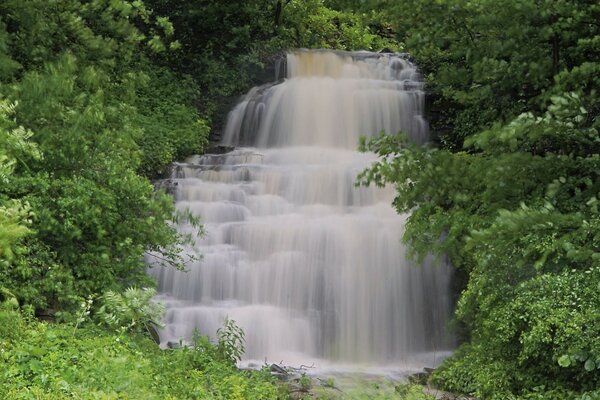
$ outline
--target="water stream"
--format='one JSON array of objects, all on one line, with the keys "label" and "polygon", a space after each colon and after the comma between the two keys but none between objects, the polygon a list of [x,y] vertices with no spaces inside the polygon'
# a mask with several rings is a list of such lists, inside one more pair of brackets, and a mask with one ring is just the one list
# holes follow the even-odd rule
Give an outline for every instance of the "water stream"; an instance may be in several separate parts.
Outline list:
[{"label": "water stream", "polygon": [[[373,154],[356,152],[359,136],[404,131],[418,144],[428,141],[427,124],[423,117],[424,91],[417,69],[403,55],[391,54],[300,51],[287,55],[285,80],[252,89],[229,115],[223,143],[237,148],[228,154],[195,156],[173,167],[172,181],[176,183],[176,207],[201,217],[207,233],[194,244],[204,258],[187,266],[187,272],[154,267],[149,272],[159,280],[160,299],[167,305],[166,326],[160,333],[162,343],[190,338],[194,329],[212,336],[228,316],[246,331],[246,360],[336,366],[372,365],[411,368],[435,364],[451,343],[445,330],[451,307],[449,296],[451,268],[428,261],[419,266],[407,261],[401,239],[407,215],[397,215],[390,205],[394,195],[393,188],[355,188],[355,175],[376,159]],[[182,223],[179,229],[184,233],[192,228]]]}]

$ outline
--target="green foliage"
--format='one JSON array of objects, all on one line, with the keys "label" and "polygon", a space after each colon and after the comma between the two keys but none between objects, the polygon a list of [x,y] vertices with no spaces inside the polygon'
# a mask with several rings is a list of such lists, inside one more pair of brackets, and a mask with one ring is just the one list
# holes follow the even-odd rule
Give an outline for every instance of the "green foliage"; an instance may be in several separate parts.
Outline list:
[{"label": "green foliage", "polygon": [[0,206],[0,259],[4,262],[10,261],[14,256],[14,251],[13,247],[18,240],[30,232],[24,223],[29,216],[29,208],[18,202],[11,202]]},{"label": "green foliage", "polygon": [[[4,243],[10,244],[11,263],[3,261],[0,271],[0,286],[10,289],[22,303],[34,306],[39,311],[75,308],[82,298],[107,291],[151,283],[145,273],[144,252],[161,253],[167,264],[181,265],[178,248],[185,239],[176,232],[171,223],[176,217],[171,197],[155,190],[148,178],[162,174],[173,159],[204,150],[209,130],[194,107],[197,86],[195,82],[151,61],[172,44],[173,26],[167,18],[153,15],[141,1],[46,2],[37,0],[25,2],[10,0],[0,3],[0,92],[10,100],[2,100],[0,174],[10,184],[0,186],[0,241],[3,253],[10,254]],[[30,232],[17,249],[11,243]]]},{"label": "green foliage", "polygon": [[241,372],[229,363],[210,357],[211,352],[200,353],[196,348],[185,348],[174,350],[161,350],[149,338],[133,334],[116,334],[89,324],[81,327],[73,334],[73,327],[65,324],[49,324],[26,320],[16,311],[0,307],[0,330],[4,330],[0,336],[0,398],[7,399],[124,399],[273,399],[284,398],[285,393],[274,383],[268,372]]},{"label": "green foliage", "polygon": [[[501,0],[466,1],[462,0],[413,0],[403,1],[379,0],[378,7],[385,9],[385,16],[395,29],[398,37],[426,74],[431,95],[430,120],[443,145],[459,152],[464,138],[490,126],[496,122],[509,120],[526,111],[540,112],[546,108],[552,95],[581,90],[589,94],[598,84],[599,27],[596,22],[600,17],[600,6],[596,0],[527,0],[523,1]],[[560,90],[550,90],[554,86]]]},{"label": "green foliage", "polygon": [[192,76],[198,82],[200,90],[198,102],[204,116],[213,122],[213,129],[219,130],[219,124],[231,106],[233,98],[247,91],[254,83],[272,80],[274,74],[263,72],[265,65],[272,64],[275,57],[290,49],[301,48],[331,48],[345,50],[380,50],[384,48],[397,49],[399,45],[392,39],[378,35],[378,30],[371,27],[365,19],[355,14],[331,9],[325,6],[323,0],[241,0],[227,1],[207,0],[200,2],[191,2],[184,0],[145,0],[151,9],[161,15],[168,15],[174,26],[174,37],[181,46],[179,50],[160,57],[163,63]]},{"label": "green foliage", "polygon": [[223,327],[219,328],[217,332],[217,344],[212,344],[208,336],[201,335],[198,331],[194,331],[192,348],[193,347],[197,355],[195,363],[199,366],[205,363],[205,358],[208,357],[229,365],[234,366],[240,361],[245,349],[245,336],[243,331],[233,320],[225,319]]},{"label": "green foliage", "polygon": [[483,398],[506,398],[511,395],[527,395],[534,388],[544,386],[547,391],[558,390],[575,399],[578,393],[594,390],[600,382],[597,365],[600,354],[598,309],[600,305],[599,225],[597,202],[600,187],[596,176],[599,166],[597,118],[588,119],[588,99],[573,93],[552,98],[553,103],[543,115],[523,114],[511,122],[471,136],[465,142],[467,153],[412,146],[401,137],[381,137],[363,143],[363,148],[375,151],[385,158],[360,175],[362,183],[393,183],[398,193],[393,205],[401,212],[412,211],[404,238],[419,257],[431,252],[450,255],[454,263],[468,275],[468,283],[458,302],[456,315],[468,330],[470,343],[454,355],[436,375],[437,382],[452,390],[476,394]]},{"label": "green foliage", "polygon": [[137,140],[141,153],[141,164],[139,170],[144,176],[155,177],[164,175],[173,160],[181,160],[190,155],[202,153],[208,144],[209,127],[205,121],[198,116],[198,112],[193,105],[193,101],[199,97],[199,86],[190,76],[182,76],[173,72],[165,67],[157,66],[146,63],[140,67],[148,83],[137,90],[135,104],[139,111],[135,118],[136,125],[144,129],[144,134]]},{"label": "green foliage", "polygon": [[448,254],[466,281],[457,305],[456,316],[463,328],[465,343],[434,375],[434,381],[446,389],[473,394],[481,398],[581,399],[598,397],[599,317],[600,298],[598,208],[600,159],[598,86],[600,25],[593,23],[600,15],[597,1],[482,1],[478,2],[413,0],[404,2],[382,2],[399,37],[426,73],[432,96],[430,118],[442,148],[416,148],[401,137],[380,137],[362,145],[384,157],[360,176],[362,183],[394,184],[398,194],[393,204],[401,212],[411,212],[404,237],[416,255]]},{"label": "green foliage", "polygon": [[138,333],[150,333],[154,326],[162,326],[161,319],[164,312],[164,306],[159,303],[153,302],[152,299],[156,294],[155,289],[140,289],[133,287],[127,288],[123,293],[117,293],[110,291],[105,292],[100,299],[101,305],[94,315],[99,322],[116,331],[124,331]]},{"label": "green foliage", "polygon": [[[30,228],[32,213],[29,204],[18,199],[11,199],[0,194],[0,301],[6,302],[2,305],[12,305],[18,307],[18,301],[9,289],[7,272],[19,261],[20,257],[26,250],[21,241],[25,236],[32,233]],[[22,127],[16,127],[10,117],[14,114],[16,105],[0,98],[0,184],[8,186],[13,183],[13,173],[18,162],[24,165],[23,159],[28,156],[38,160],[41,156],[37,147],[28,140],[33,134],[26,130]],[[8,337],[13,334],[9,332],[3,332]]]},{"label": "green foliage", "polygon": [[300,378],[299,381],[300,386],[303,391],[308,391],[311,389],[312,385],[312,381],[310,377],[309,377],[304,373],[303,373]]},{"label": "green foliage", "polygon": [[328,9],[320,0],[302,1],[292,1],[287,4],[285,9],[286,15],[284,24],[279,28],[278,37],[286,43],[287,47],[318,48],[327,48],[349,50],[370,50],[377,51],[384,48],[397,49],[397,44],[373,33],[360,17],[352,13]]},{"label": "green foliage", "polygon": [[429,400],[433,398],[433,396],[423,393],[423,388],[418,385],[408,385],[405,384],[401,385],[397,385],[395,388],[396,393],[398,394],[399,398],[409,400]]},{"label": "green foliage", "polygon": [[[29,141],[32,135],[31,131],[26,130],[22,127],[15,127],[10,118],[14,113],[16,104],[8,102],[0,97],[0,182],[3,186],[12,184],[13,173],[18,160],[22,160],[26,156],[37,158],[41,157],[37,147]],[[8,199],[0,196],[0,267],[3,267],[13,260],[16,252],[20,251],[14,247],[19,240],[31,231],[27,226],[30,222],[31,213],[29,205],[18,200]]]},{"label": "green foliage", "polygon": [[240,361],[245,349],[245,336],[243,331],[240,327],[236,325],[234,320],[226,319],[223,326],[217,330],[217,334],[218,342],[216,347],[218,352],[221,356],[221,358],[234,364]]},{"label": "green foliage", "polygon": [[322,400],[348,399],[365,400],[387,400],[391,399],[402,400],[433,400],[435,396],[425,393],[423,386],[414,384],[399,384],[392,380],[373,377],[359,376],[351,376],[346,377],[339,377],[342,389],[334,387],[333,385],[328,385],[327,380],[323,385],[311,387],[312,383],[310,377],[304,375],[301,379],[306,378],[305,388],[310,389],[310,394],[307,394],[305,398],[314,398]]}]

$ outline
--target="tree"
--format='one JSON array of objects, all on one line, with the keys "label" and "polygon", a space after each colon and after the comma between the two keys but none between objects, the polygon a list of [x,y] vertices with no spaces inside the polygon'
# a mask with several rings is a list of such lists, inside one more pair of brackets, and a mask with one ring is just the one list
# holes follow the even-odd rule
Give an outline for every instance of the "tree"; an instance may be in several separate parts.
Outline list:
[{"label": "tree", "polygon": [[[187,79],[189,88],[183,89],[174,84],[180,75],[164,73],[169,82],[159,99],[148,100],[158,92],[146,88],[158,82],[157,76],[165,67],[152,64],[147,56],[168,49],[173,28],[167,19],[152,16],[142,2],[100,0],[91,2],[68,1],[57,3],[38,1],[24,2],[9,0],[0,4],[0,59],[2,63],[0,89],[16,106],[12,108],[11,123],[37,133],[31,138],[45,156],[42,160],[32,152],[19,154],[8,185],[0,186],[0,197],[7,202],[30,206],[30,235],[22,241],[18,256],[2,266],[0,285],[12,291],[22,303],[31,305],[40,313],[46,309],[67,310],[89,295],[134,285],[152,284],[145,273],[144,253],[148,251],[160,252],[170,264],[180,265],[179,247],[183,240],[170,223],[176,217],[171,197],[155,189],[144,173],[156,177],[175,157],[203,150],[208,132],[193,106],[193,99],[181,98],[195,89],[195,83]],[[161,127],[151,115],[159,111],[163,113],[161,123],[169,124],[174,134],[159,136]],[[168,155],[154,161],[149,153],[159,139]]]},{"label": "tree", "polygon": [[[36,146],[28,140],[33,134],[22,127],[15,127],[13,122],[9,118],[14,112],[16,104],[10,103],[0,97],[0,185],[10,185],[16,162],[25,155],[40,158],[40,154]],[[24,237],[31,232],[28,226],[30,222],[30,209],[29,205],[18,200],[13,200],[0,197],[0,266],[7,266],[22,249],[16,247],[18,242]]]},{"label": "tree", "polygon": [[475,394],[482,398],[580,398],[583,392],[597,393],[600,359],[598,307],[600,236],[597,205],[600,191],[599,101],[597,97],[600,47],[599,5],[595,2],[558,1],[488,2],[416,0],[389,5],[398,34],[425,72],[433,98],[430,114],[435,142],[421,149],[396,136],[384,136],[362,144],[364,148],[376,152],[383,158],[362,174],[362,183],[394,184],[398,193],[393,203],[399,212],[411,212],[404,237],[418,257],[430,252],[449,255],[464,282],[455,314],[463,329],[463,345],[434,376],[435,381],[447,389]]}]

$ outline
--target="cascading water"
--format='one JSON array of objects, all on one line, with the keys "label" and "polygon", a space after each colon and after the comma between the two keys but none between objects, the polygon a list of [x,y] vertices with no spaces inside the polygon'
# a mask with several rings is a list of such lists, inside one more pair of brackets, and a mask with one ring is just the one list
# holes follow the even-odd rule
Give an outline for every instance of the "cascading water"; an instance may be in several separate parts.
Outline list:
[{"label": "cascading water", "polygon": [[[385,364],[406,362],[416,356],[436,352],[448,345],[444,327],[450,312],[449,285],[451,272],[449,266],[413,265],[407,261],[401,239],[406,216],[397,215],[390,205],[394,195],[393,188],[355,188],[356,175],[375,160],[375,155],[356,152],[359,136],[404,131],[418,144],[427,141],[427,125],[422,116],[424,93],[416,68],[401,55],[315,51],[300,51],[287,55],[287,78],[281,82],[252,89],[229,116],[224,138],[225,145],[244,146],[226,154],[196,156],[174,166],[172,179],[176,184],[176,208],[187,209],[202,219],[207,233],[195,245],[204,258],[187,266],[188,272],[152,267],[149,272],[158,278],[162,301],[167,304],[166,327],[160,333],[162,343],[190,338],[194,329],[213,336],[226,317],[234,320],[246,331],[246,359],[267,360],[291,364],[317,359],[333,362]],[[182,224],[179,229],[185,232],[192,228]]]}]

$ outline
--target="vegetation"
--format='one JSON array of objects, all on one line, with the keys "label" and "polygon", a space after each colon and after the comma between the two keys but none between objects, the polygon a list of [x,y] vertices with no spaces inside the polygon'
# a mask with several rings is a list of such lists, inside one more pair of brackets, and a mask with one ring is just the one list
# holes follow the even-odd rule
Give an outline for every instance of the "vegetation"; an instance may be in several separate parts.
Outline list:
[{"label": "vegetation", "polygon": [[404,237],[418,257],[432,252],[449,255],[465,282],[455,313],[466,343],[433,375],[436,383],[450,390],[472,394],[485,399],[530,398],[590,399],[600,397],[600,321],[598,311],[600,304],[600,235],[597,204],[600,197],[599,114],[600,7],[596,1],[440,1],[416,0],[401,2],[376,2],[386,8],[400,38],[425,71],[432,94],[430,119],[438,143],[428,148],[416,148],[400,137],[380,137],[363,144],[363,148],[375,151],[384,158],[361,175],[362,182],[392,183],[398,189],[394,204],[399,212],[412,211]]},{"label": "vegetation", "polygon": [[424,393],[422,386],[414,384],[399,384],[396,382],[385,379],[352,377],[347,379],[352,381],[348,383],[349,388],[339,389],[329,382],[320,382],[320,387],[312,389],[316,394],[316,398],[320,400],[339,400],[343,399],[370,400],[387,400],[391,399],[414,400],[435,400],[435,396]]},{"label": "vegetation", "polygon": [[[22,233],[29,233],[1,261],[0,286],[11,291],[19,301],[42,313],[68,311],[88,296],[147,282],[142,254],[147,250],[160,251],[170,263],[177,264],[176,250],[182,239],[167,222],[173,219],[173,207],[170,197],[155,191],[147,177],[170,163],[173,156],[201,150],[206,142],[208,131],[201,125],[190,123],[199,119],[191,98],[185,98],[189,90],[173,86],[151,90],[153,74],[158,76],[164,68],[150,63],[148,57],[168,44],[172,26],[165,20],[153,18],[141,2],[80,2],[10,1],[0,4],[0,95],[3,99],[2,134],[9,145],[6,157],[9,167],[0,190],[0,200],[13,222],[20,219]],[[161,107],[170,109],[162,117],[162,124],[172,126],[177,135],[156,137],[154,114]],[[171,156],[151,163],[153,140],[158,141]],[[149,39],[138,26],[156,34]]]},{"label": "vegetation", "polygon": [[285,398],[286,392],[274,383],[268,371],[240,372],[219,346],[212,345],[207,340],[198,340],[194,346],[171,350],[162,350],[148,337],[104,330],[88,322],[74,331],[71,325],[39,322],[5,306],[0,311],[0,397],[4,399],[237,399],[272,399]]},{"label": "vegetation", "polygon": [[271,71],[265,72],[265,66],[272,63],[288,49],[303,48],[325,48],[345,50],[371,50],[378,51],[385,48],[398,49],[396,41],[382,36],[361,17],[352,13],[330,9],[324,5],[322,0],[234,0],[230,1],[208,0],[193,2],[185,0],[146,0],[147,4],[160,15],[168,15],[176,29],[173,36],[182,47],[178,51],[161,54],[162,61],[173,66],[178,71],[193,75],[200,87],[199,103],[203,117],[212,122],[213,134],[218,135],[224,115],[228,112],[237,97],[255,84],[270,82],[275,74]]},{"label": "vegetation", "polygon": [[[258,80],[263,66],[290,47],[409,51],[425,74],[430,92],[428,108],[434,139],[430,147],[415,147],[400,136],[383,136],[362,144],[384,158],[362,174],[361,182],[392,183],[398,190],[394,205],[401,212],[412,211],[404,237],[418,257],[431,252],[450,255],[463,284],[455,315],[464,344],[434,375],[435,382],[446,389],[473,394],[484,399],[600,399],[600,222],[599,218],[600,6],[596,0],[275,0],[271,1],[101,0],[81,1],[5,0],[0,3],[0,302],[0,398],[276,398],[284,396],[265,373],[239,373],[234,367],[243,350],[243,334],[230,321],[222,328],[217,345],[199,337],[191,348],[161,352],[146,336],[160,316],[160,307],[150,302],[152,289],[126,289],[154,285],[145,273],[144,253],[156,252],[170,268],[181,266],[179,247],[187,240],[173,229],[171,222],[186,216],[176,215],[170,195],[155,189],[150,180],[164,175],[171,161],[205,150],[210,132],[217,138],[223,116],[234,98]],[[415,388],[402,388],[396,395],[422,397]],[[58,325],[39,322],[34,316],[61,321]]]}]

